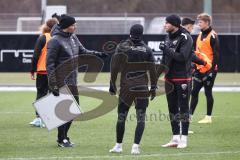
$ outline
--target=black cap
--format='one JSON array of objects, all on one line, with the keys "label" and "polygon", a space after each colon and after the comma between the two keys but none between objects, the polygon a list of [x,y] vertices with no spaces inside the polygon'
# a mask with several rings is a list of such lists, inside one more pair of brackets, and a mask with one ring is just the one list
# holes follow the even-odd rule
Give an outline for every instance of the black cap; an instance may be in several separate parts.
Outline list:
[{"label": "black cap", "polygon": [[171,15],[167,17],[166,16],[166,21],[174,26],[179,27],[180,27],[181,23],[181,20],[179,16],[177,15]]},{"label": "black cap", "polygon": [[182,26],[184,26],[190,24],[194,25],[195,21],[190,18],[185,17],[185,18],[182,19]]},{"label": "black cap", "polygon": [[130,35],[131,39],[136,40],[141,40],[142,39],[143,31],[143,26],[140,24],[136,24],[132,26],[130,30]]},{"label": "black cap", "polygon": [[62,16],[61,14],[59,25],[61,29],[63,29],[67,28],[72,25],[76,23],[75,18],[64,14]]}]

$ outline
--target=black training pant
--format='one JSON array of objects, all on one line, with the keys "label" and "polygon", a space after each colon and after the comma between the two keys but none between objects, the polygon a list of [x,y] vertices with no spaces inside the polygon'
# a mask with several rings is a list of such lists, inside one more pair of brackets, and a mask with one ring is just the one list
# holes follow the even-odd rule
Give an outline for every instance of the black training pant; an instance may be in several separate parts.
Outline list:
[{"label": "black training pant", "polygon": [[189,121],[189,100],[191,88],[191,81],[180,81],[176,82],[170,81],[172,82],[168,81],[164,83],[166,84],[165,85],[166,95],[168,104],[169,114],[171,123],[172,131],[173,135],[180,135],[180,122],[182,125],[182,135],[188,135]]},{"label": "black training pant", "polygon": [[[191,95],[190,110],[190,114],[193,115],[195,110],[198,103],[198,101],[199,93],[202,87],[204,87],[205,94],[207,102],[207,115],[210,116],[212,115],[213,106],[214,102],[213,94],[212,93],[212,89],[214,85],[214,83],[217,73],[215,70],[213,73],[212,71],[212,75],[211,77],[207,75],[203,74],[195,74],[194,78],[193,79],[193,87]],[[203,79],[206,78],[206,80]]]},{"label": "black training pant", "polygon": [[[36,82],[37,94],[36,100],[37,100],[48,94],[49,89],[48,84],[48,79],[47,74],[37,74]],[[36,111],[36,116],[39,117],[38,113]]]},{"label": "black training pant", "polygon": [[[133,102],[135,103],[136,115],[137,123],[135,131],[135,135],[134,142],[135,144],[139,144],[141,140],[144,131],[145,125],[145,121],[146,109],[148,105],[149,101],[148,98],[138,98]],[[119,100],[118,109],[118,118],[116,128],[116,134],[117,143],[122,143],[125,130],[125,123],[130,107],[130,106],[125,103],[121,100]]]},{"label": "black training pant", "polygon": [[[65,139],[70,140],[68,136],[68,132],[70,127],[72,123],[72,121],[71,121],[67,123],[62,125],[63,126],[58,127],[58,140],[56,140],[60,143]],[[79,100],[78,91],[77,87],[73,86],[68,86],[75,99],[78,104],[79,104]]]}]

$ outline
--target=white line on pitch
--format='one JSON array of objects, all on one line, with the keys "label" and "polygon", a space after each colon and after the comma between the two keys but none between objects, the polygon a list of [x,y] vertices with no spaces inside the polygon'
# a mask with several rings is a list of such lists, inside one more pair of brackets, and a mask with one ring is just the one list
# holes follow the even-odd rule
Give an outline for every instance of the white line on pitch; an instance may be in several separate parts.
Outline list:
[{"label": "white line on pitch", "polygon": [[225,151],[223,152],[214,152],[196,153],[198,152],[190,153],[185,153],[167,154],[146,154],[134,156],[132,155],[126,155],[112,156],[108,155],[98,156],[84,156],[66,157],[56,157],[58,156],[52,157],[38,157],[18,158],[20,157],[12,158],[0,158],[0,160],[36,160],[53,159],[107,159],[130,158],[136,158],[159,157],[174,157],[187,156],[191,156],[208,155],[216,155],[233,154],[240,154],[240,151]]}]

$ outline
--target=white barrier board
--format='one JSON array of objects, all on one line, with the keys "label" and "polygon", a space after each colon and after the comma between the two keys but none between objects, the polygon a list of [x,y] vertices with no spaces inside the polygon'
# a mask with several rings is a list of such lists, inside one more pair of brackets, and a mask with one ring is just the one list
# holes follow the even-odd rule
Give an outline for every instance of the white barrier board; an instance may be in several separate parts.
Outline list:
[{"label": "white barrier board", "polygon": [[60,88],[60,94],[59,96],[55,96],[51,93],[41,98],[32,104],[45,124],[48,130],[51,130],[60,126],[74,119],[79,116],[82,112],[80,107],[77,103],[67,86],[63,86],[65,87]]}]

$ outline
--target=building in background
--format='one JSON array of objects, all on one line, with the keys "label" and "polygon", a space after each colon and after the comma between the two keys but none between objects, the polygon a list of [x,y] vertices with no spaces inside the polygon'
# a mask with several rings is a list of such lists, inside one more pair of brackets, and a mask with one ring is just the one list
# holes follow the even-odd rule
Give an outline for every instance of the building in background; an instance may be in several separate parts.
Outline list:
[{"label": "building in background", "polygon": [[[204,4],[204,0],[150,0],[146,1],[142,0],[98,0],[100,1],[92,0],[73,0],[69,1],[65,0],[42,0],[45,1],[47,6],[58,5],[65,6],[68,14],[76,17],[79,28],[77,32],[79,34],[127,34],[130,26],[135,23],[143,23],[146,29],[144,34],[160,34],[164,33],[162,24],[164,17],[170,13],[176,13],[183,17],[187,17],[196,18],[196,15],[203,12]],[[12,0],[10,6],[6,1],[8,0],[0,0],[1,9],[0,14],[0,32],[7,31],[15,32],[20,31],[31,32],[38,31],[38,27],[42,20],[41,0],[36,1],[28,0],[20,0],[21,4],[18,0]],[[212,0],[212,5],[213,25],[218,33],[236,33],[240,32],[240,22],[238,8],[240,8],[240,0]]]}]

